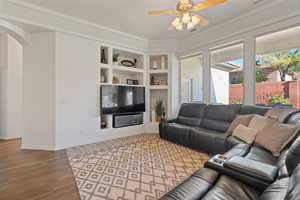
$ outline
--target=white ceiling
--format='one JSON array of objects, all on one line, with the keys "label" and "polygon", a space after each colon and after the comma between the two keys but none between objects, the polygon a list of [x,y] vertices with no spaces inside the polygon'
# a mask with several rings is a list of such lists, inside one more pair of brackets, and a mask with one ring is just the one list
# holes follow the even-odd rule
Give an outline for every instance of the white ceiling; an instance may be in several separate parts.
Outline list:
[{"label": "white ceiling", "polygon": [[[177,2],[177,0],[22,0],[35,5],[78,18],[94,23],[113,29],[151,40],[162,39],[180,39],[195,33],[175,31],[176,30],[168,30],[168,27],[174,16],[170,15],[165,15],[151,16],[146,13],[151,10],[174,9]],[[197,29],[199,31],[236,17],[259,6],[260,4],[255,5],[253,0],[229,0],[227,3],[213,7],[197,13],[207,18],[210,22],[209,27],[201,27]],[[264,4],[274,0],[264,0]],[[203,1],[201,0],[195,0],[196,3]]]}]

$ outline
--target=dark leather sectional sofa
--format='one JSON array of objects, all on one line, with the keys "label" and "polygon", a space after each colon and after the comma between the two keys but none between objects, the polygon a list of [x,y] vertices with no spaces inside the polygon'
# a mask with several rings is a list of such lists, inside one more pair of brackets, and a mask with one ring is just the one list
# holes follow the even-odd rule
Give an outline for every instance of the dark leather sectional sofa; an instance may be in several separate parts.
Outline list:
[{"label": "dark leather sectional sofa", "polygon": [[[178,144],[186,146],[212,155],[218,154],[222,154],[229,160],[224,164],[228,165],[228,168],[216,166],[210,162],[206,163],[204,168],[200,169],[190,177],[167,194],[160,199],[165,200],[254,200],[258,199],[265,200],[300,200],[300,137],[296,137],[281,153],[280,157],[275,157],[268,151],[258,146],[247,144],[232,136],[226,132],[231,123],[238,114],[253,114],[264,115],[270,108],[254,106],[240,105],[216,105],[194,104],[183,104],[176,119],[169,120],[160,122],[160,137]],[[300,124],[300,110],[295,110],[291,115],[287,115],[282,122],[292,124]]]}]

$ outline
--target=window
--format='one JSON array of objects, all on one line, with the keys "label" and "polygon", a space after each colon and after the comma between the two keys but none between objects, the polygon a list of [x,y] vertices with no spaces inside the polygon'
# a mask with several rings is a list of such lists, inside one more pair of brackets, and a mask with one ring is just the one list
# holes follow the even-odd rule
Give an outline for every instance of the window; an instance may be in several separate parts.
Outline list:
[{"label": "window", "polygon": [[291,106],[300,108],[300,67],[300,26],[282,31],[266,35],[256,38],[256,104],[270,106]]},{"label": "window", "polygon": [[243,52],[244,47],[243,43],[233,45],[222,48],[215,49],[210,52],[211,75],[210,102],[216,104],[242,104],[243,100],[244,92],[243,81],[244,57]]},{"label": "window", "polygon": [[203,101],[203,72],[202,57],[203,56],[200,55],[196,56],[184,59],[181,60],[181,101],[182,103],[187,102],[198,102]]}]

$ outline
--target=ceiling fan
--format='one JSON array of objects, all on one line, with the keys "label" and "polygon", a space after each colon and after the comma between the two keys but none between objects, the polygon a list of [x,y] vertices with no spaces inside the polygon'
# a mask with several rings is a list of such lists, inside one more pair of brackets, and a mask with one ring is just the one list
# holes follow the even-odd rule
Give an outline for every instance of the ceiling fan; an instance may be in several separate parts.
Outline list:
[{"label": "ceiling fan", "polygon": [[170,26],[171,30],[173,28],[177,30],[191,30],[196,26],[201,25],[199,26],[204,26],[208,24],[208,20],[201,16],[194,14],[195,11],[200,11],[213,6],[223,3],[224,3],[228,0],[205,0],[195,5],[193,1],[194,0],[179,0],[179,1],[176,6],[176,10],[167,10],[155,11],[151,11],[147,14],[153,15],[166,14],[174,14],[178,16],[172,21],[172,22]]}]

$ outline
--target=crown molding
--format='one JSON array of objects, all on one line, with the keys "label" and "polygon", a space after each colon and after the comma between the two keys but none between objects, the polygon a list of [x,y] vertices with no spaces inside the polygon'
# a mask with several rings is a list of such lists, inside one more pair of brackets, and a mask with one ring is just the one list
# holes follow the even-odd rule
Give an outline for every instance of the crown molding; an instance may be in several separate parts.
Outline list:
[{"label": "crown molding", "polygon": [[137,40],[141,40],[144,41],[148,39],[144,38],[131,34],[120,31],[110,28],[94,23],[86,20],[69,15],[58,12],[29,3],[21,0],[6,0],[9,2],[13,4],[14,4],[36,10],[52,15],[60,17],[66,19],[70,20],[75,21],[78,23],[85,24],[91,26],[97,27],[98,29],[107,31],[122,35],[122,36],[130,38]]},{"label": "crown molding", "polygon": [[[4,18],[42,27],[51,30],[71,34],[114,46],[116,46],[146,53],[163,52],[173,52],[180,55],[187,51],[192,52],[204,46],[239,35],[239,36],[245,34],[263,26],[266,26],[284,19],[295,17],[295,8],[292,8],[298,0],[289,0],[289,4],[284,0],[279,0],[267,1],[259,3],[260,7],[256,8],[230,20],[210,27],[181,40],[174,39],[164,40],[150,40],[99,25],[85,20],[44,8],[25,2],[22,0],[0,0],[0,15]],[[282,13],[289,13],[283,17],[281,14],[278,18],[276,14],[271,17],[275,18],[271,20],[269,16],[264,13],[270,13],[270,9],[281,10]],[[288,11],[282,12],[281,5],[291,5],[291,13]],[[252,19],[259,19],[254,26]],[[268,16],[269,17],[264,19],[264,16]]]},{"label": "crown molding", "polygon": [[0,2],[2,1],[2,11],[0,14],[1,17],[9,20],[13,20],[24,23],[40,27],[54,31],[71,34],[108,44],[122,47],[140,51],[146,51],[148,47],[148,40],[137,36],[122,32],[112,29],[93,23],[74,17],[57,12],[44,8],[19,0],[0,0]]},{"label": "crown molding", "polygon": [[28,44],[30,41],[30,33],[15,25],[5,20],[0,19],[0,30],[4,30],[3,31],[10,34],[11,35],[22,44]]}]

